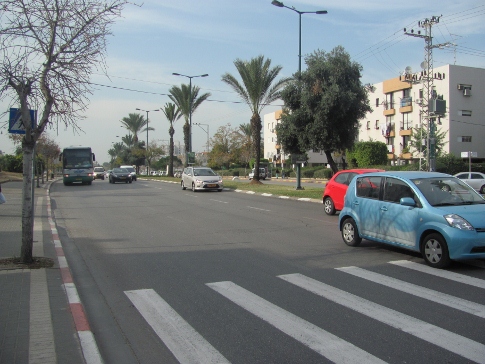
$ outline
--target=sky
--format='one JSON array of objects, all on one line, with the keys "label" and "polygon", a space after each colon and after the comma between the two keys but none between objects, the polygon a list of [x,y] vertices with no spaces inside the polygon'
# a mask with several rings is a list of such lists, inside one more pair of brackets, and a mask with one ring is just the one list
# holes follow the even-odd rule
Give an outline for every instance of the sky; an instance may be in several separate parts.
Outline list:
[{"label": "sky", "polygon": [[[235,59],[249,60],[260,55],[270,59],[273,66],[282,65],[281,77],[288,77],[298,70],[299,30],[299,14],[291,9],[274,6],[270,0],[143,0],[133,5],[128,5],[112,28],[112,35],[108,38],[106,75],[99,71],[92,74],[93,91],[84,119],[77,121],[81,131],[68,127],[54,125],[45,132],[62,148],[72,145],[87,145],[92,147],[98,163],[109,162],[108,150],[127,133],[119,121],[131,113],[147,113],[136,109],[149,110],[149,126],[156,130],[148,132],[149,142],[155,141],[161,145],[167,146],[169,123],[162,111],[150,111],[160,109],[170,100],[168,96],[170,87],[189,83],[189,78],[171,75],[175,72],[187,76],[210,75],[206,77],[193,77],[192,84],[212,95],[192,114],[193,129],[192,133],[193,149],[197,153],[205,150],[208,134],[211,139],[219,127],[229,125],[234,128],[250,122],[251,113],[249,108],[228,85],[221,81],[222,74],[229,73],[240,79],[234,64]],[[362,65],[362,83],[376,83],[399,76],[408,66],[418,72],[424,59],[425,40],[405,35],[403,29],[419,31],[418,21],[441,15],[439,22],[432,27],[433,45],[448,43],[448,47],[433,49],[434,67],[450,64],[472,67],[485,68],[485,5],[482,0],[439,0],[423,1],[355,0],[335,1],[313,0],[285,0],[284,5],[299,11],[328,10],[327,14],[302,14],[301,19],[301,52],[303,57],[317,50],[329,51],[342,45],[353,61]],[[14,147],[8,137],[8,103],[0,101],[0,151],[13,155]],[[183,145],[183,118],[175,123],[174,143]],[[260,116],[281,109],[281,100],[265,107]],[[146,132],[139,136],[146,141]],[[302,59],[302,71],[307,67]]]}]

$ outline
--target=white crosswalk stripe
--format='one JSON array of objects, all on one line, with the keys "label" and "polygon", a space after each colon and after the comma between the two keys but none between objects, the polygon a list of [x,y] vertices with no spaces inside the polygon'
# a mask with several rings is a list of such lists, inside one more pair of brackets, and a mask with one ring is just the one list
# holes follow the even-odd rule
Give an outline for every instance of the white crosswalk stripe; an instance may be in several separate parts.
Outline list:
[{"label": "white crosswalk stripe", "polygon": [[177,312],[152,289],[125,291],[125,293],[144,318],[171,351],[180,363],[230,363],[181,317],[177,313]]},{"label": "white crosswalk stripe", "polygon": [[311,292],[386,324],[390,326],[403,331],[469,359],[479,363],[485,363],[485,345],[417,319],[359,297],[300,274],[279,275],[280,278]]},{"label": "white crosswalk stripe", "polygon": [[274,326],[283,332],[319,353],[335,363],[384,363],[384,362],[368,353],[328,332],[286,311],[231,282],[218,282],[206,284],[211,288],[246,310]]},{"label": "white crosswalk stripe", "polygon": [[[325,299],[352,310],[366,317],[388,326],[388,330],[398,330],[418,338],[430,348],[430,344],[474,362],[485,364],[485,344],[459,334],[376,303],[304,275],[296,273],[276,276],[285,281]],[[373,355],[373,349],[363,349],[312,323],[299,317],[269,301],[230,281],[207,283],[205,285],[227,299],[226,303],[240,307],[331,361],[337,363],[385,363],[382,359]],[[169,304],[152,289],[124,291],[142,316],[180,363],[230,363],[226,358],[187,323]],[[340,267],[335,270],[350,275],[349,279],[358,280],[365,284],[376,284],[428,301],[475,316],[477,320],[485,319],[485,306],[479,299],[474,302],[358,267]],[[447,271],[430,268],[425,265],[406,261],[390,261],[393,265],[420,272],[415,274],[428,274],[476,288],[481,293],[480,289],[485,289],[485,280]]]},{"label": "white crosswalk stripe", "polygon": [[480,288],[485,289],[485,281],[483,280],[453,272],[439,269],[432,268],[428,266],[404,260],[399,261],[393,261],[389,262],[389,263],[421,272],[439,277],[458,282],[464,284],[474,286]]},{"label": "white crosswalk stripe", "polygon": [[409,294],[460,310],[467,313],[475,315],[482,318],[485,318],[485,306],[477,303],[472,302],[430,289],[389,277],[357,267],[345,267],[341,268],[337,268],[337,270],[351,274],[357,277],[371,281]]}]

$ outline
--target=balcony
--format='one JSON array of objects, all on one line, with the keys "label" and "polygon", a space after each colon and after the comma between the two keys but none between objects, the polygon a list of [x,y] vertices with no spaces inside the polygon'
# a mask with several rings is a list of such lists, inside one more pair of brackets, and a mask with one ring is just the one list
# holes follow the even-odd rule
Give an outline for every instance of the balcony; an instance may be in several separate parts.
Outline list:
[{"label": "balcony", "polygon": [[401,112],[399,113],[407,113],[412,112],[413,108],[412,107],[412,97],[406,97],[402,99],[401,100],[400,107],[399,111]]},{"label": "balcony", "polygon": [[402,159],[404,159],[408,160],[412,159],[412,153],[408,152],[406,152],[401,154],[400,155],[399,157]]},{"label": "balcony", "polygon": [[412,129],[407,129],[405,130],[400,130],[399,133],[400,136],[411,136],[412,134]]}]

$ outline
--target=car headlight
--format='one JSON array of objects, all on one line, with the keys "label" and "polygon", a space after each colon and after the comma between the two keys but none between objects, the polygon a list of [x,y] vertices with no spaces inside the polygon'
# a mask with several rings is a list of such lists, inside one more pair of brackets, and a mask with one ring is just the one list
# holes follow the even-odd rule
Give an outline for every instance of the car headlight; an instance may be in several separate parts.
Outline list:
[{"label": "car headlight", "polygon": [[466,220],[460,216],[455,214],[448,214],[450,215],[445,215],[444,217],[450,226],[456,228],[463,230],[475,230],[473,226]]}]

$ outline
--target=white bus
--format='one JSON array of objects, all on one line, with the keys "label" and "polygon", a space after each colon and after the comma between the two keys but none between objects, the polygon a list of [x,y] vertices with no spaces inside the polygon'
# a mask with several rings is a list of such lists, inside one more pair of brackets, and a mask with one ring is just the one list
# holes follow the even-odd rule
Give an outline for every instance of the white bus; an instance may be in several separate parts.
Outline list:
[{"label": "white bus", "polygon": [[59,159],[62,163],[63,173],[63,181],[64,185],[69,185],[75,182],[79,182],[82,184],[86,184],[91,185],[94,178],[93,167],[93,163],[95,160],[95,156],[90,147],[72,146],[63,149]]}]

